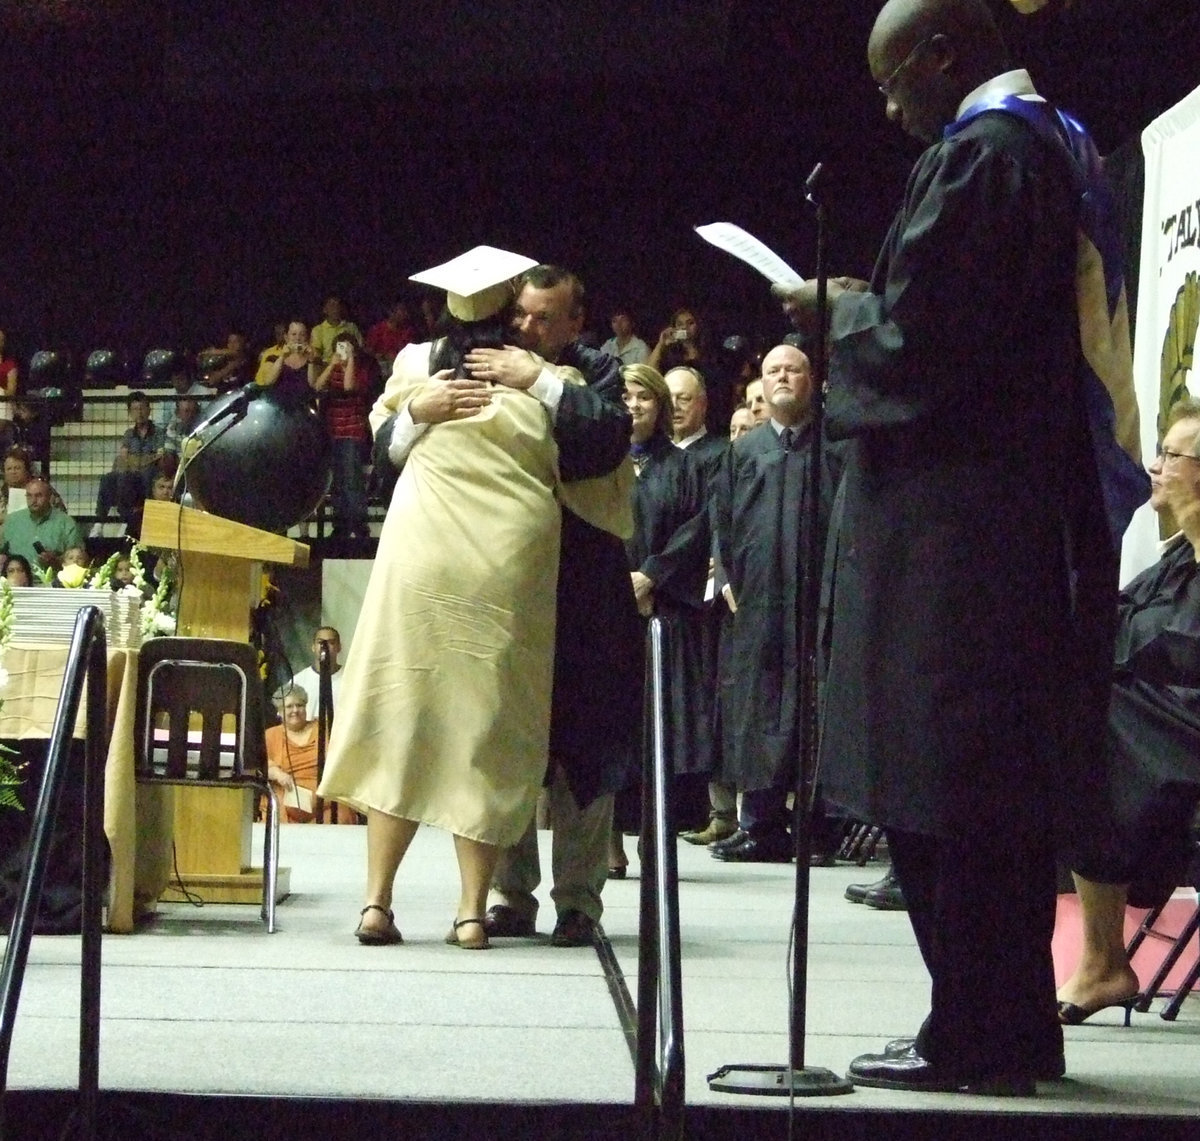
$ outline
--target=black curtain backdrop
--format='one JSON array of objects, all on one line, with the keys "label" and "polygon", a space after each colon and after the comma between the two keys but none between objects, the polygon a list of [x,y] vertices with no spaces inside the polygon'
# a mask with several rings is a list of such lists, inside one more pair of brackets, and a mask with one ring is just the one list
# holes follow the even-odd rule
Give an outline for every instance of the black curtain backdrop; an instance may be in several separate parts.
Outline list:
[{"label": "black curtain backdrop", "polygon": [[[803,181],[817,160],[829,170],[835,270],[866,276],[917,148],[888,123],[865,63],[865,42],[878,5],[867,0],[653,2],[649,0],[412,5],[381,0],[207,0],[202,4],[26,2],[0,4],[0,171],[5,189],[0,228],[0,324],[21,359],[42,347],[96,348],[205,347],[236,325],[260,341],[276,319],[317,319],[323,296],[339,292],[364,326],[377,318],[409,274],[483,241],[577,268],[591,289],[593,322],[603,334],[610,304],[631,302],[644,337],[653,338],[676,304],[692,305],[715,335],[756,330],[769,340],[786,331],[759,278],[696,238],[692,226],[721,219],[742,223],[807,272],[813,257],[812,219],[803,202]],[[1200,6],[1192,0],[1075,0],[1026,19],[994,0],[1005,31],[1044,92],[1088,121],[1106,153],[1116,150],[1199,81]]]}]

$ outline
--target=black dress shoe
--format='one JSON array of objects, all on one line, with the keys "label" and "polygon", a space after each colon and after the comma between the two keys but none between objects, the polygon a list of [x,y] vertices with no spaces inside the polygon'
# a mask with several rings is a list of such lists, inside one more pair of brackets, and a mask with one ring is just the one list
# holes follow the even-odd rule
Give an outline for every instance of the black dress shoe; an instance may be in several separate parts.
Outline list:
[{"label": "black dress shoe", "polygon": [[532,937],[536,935],[536,926],[534,918],[523,915],[512,907],[497,904],[487,910],[482,922],[482,926],[488,937],[494,938],[513,937]]},{"label": "black dress shoe", "polygon": [[900,1055],[866,1054],[854,1059],[849,1066],[848,1077],[857,1086],[926,1092],[961,1092],[1000,1097],[1034,1096],[1036,1092],[1035,1078],[1028,1074],[1002,1074],[973,1078],[958,1076],[942,1071],[913,1050]]},{"label": "black dress shoe", "polygon": [[866,892],[863,901],[867,906],[877,910],[890,911],[907,911],[907,905],[899,881],[890,873],[886,878],[877,885]]},{"label": "black dress shoe", "polygon": [[596,924],[589,916],[577,910],[569,909],[560,915],[551,936],[551,944],[556,947],[574,947],[589,946],[593,943]]},{"label": "black dress shoe", "polygon": [[[1065,1074],[1065,1061],[1061,1053],[1054,1055],[1048,1055],[1046,1061],[1034,1063],[1033,1072],[1036,1082],[1051,1082],[1061,1080]],[[917,1047],[917,1037],[902,1037],[887,1042],[883,1049],[883,1056],[892,1059],[911,1056],[920,1056]]]},{"label": "black dress shoe", "polygon": [[786,833],[757,836],[749,835],[741,845],[713,852],[715,858],[724,862],[789,862],[794,858],[794,852],[790,838]]},{"label": "black dress shoe", "polygon": [[749,837],[749,833],[739,827],[732,833],[722,839],[708,844],[708,850],[715,855],[720,852],[732,847],[740,846]]},{"label": "black dress shoe", "polygon": [[847,900],[853,903],[864,903],[869,893],[886,889],[897,883],[893,870],[889,867],[888,871],[881,879],[869,884],[851,884],[845,889],[844,896]]}]

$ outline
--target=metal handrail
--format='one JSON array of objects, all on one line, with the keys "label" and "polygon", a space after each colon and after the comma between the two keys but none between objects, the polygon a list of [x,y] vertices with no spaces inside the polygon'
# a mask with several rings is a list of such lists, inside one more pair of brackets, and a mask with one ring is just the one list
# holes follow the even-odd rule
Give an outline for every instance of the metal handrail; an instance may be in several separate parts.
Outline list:
[{"label": "metal handrail", "polygon": [[651,618],[647,632],[648,746],[644,751],[643,772],[639,945],[637,1061],[635,1075],[635,1105],[655,1109],[653,1136],[671,1141],[682,1138],[685,1079],[677,860],[671,818],[664,740],[663,646],[664,632],[660,618]]},{"label": "metal handrail", "polygon": [[3,1106],[12,1036],[57,811],[71,753],[71,742],[86,681],[87,706],[84,775],[83,848],[81,943],[81,1003],[78,1126],[77,1136],[87,1141],[96,1135],[99,1063],[101,936],[103,822],[103,785],[105,756],[107,685],[107,648],[103,614],[98,607],[82,607],[76,619],[33,822],[26,865],[0,976],[0,1136],[3,1136]]}]

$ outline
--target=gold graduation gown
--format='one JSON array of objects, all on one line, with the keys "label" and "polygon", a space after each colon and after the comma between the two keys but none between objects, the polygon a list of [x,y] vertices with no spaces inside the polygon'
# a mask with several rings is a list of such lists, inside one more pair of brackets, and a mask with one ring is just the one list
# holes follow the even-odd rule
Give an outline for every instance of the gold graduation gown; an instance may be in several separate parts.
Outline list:
[{"label": "gold graduation gown", "polygon": [[[394,491],[344,676],[320,795],[442,828],[484,842],[506,846],[519,839],[531,818],[547,762],[561,512],[555,498],[557,450],[547,409],[528,393],[496,386],[490,405],[476,417],[431,426],[412,446]],[[429,345],[406,347],[372,414],[373,426],[408,403],[428,382]]]}]

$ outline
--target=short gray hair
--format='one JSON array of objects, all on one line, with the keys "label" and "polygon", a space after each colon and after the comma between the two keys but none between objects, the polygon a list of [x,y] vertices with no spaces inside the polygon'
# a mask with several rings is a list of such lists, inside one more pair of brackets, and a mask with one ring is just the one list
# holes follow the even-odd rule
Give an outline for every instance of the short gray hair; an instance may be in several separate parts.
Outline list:
[{"label": "short gray hair", "polygon": [[1182,398],[1172,405],[1167,414],[1164,430],[1168,429],[1182,421],[1196,421],[1198,429],[1190,447],[1191,454],[1200,458],[1200,399],[1189,395]]},{"label": "short gray hair", "polygon": [[293,682],[289,682],[280,686],[272,696],[272,700],[277,709],[281,709],[288,697],[295,696],[307,705],[309,695],[303,687]]}]

